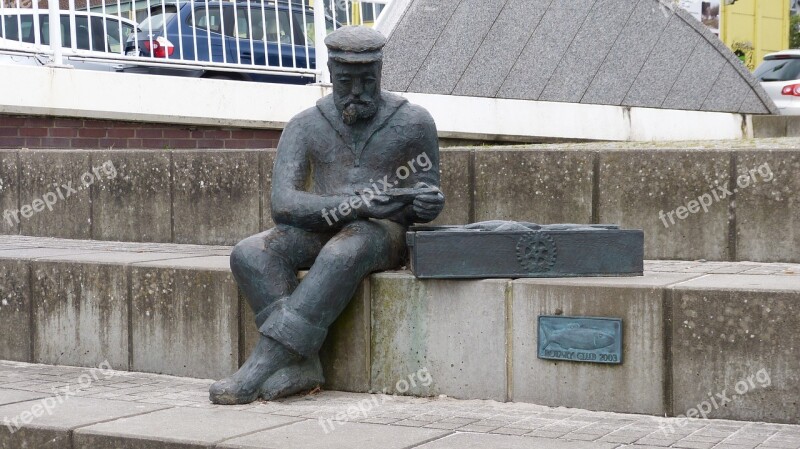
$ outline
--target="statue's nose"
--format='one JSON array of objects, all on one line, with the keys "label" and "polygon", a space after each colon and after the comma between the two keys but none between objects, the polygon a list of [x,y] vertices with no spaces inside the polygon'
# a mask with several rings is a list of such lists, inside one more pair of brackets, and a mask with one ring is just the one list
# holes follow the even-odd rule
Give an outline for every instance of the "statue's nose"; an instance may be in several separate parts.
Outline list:
[{"label": "statue's nose", "polygon": [[352,94],[358,96],[356,95],[361,95],[363,92],[363,86],[360,80],[356,79],[353,81],[352,88]]}]

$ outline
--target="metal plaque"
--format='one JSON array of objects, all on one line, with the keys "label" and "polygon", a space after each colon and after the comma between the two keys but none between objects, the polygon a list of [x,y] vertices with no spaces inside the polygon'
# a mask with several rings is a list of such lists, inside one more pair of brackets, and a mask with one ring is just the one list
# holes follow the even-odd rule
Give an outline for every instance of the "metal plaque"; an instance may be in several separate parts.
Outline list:
[{"label": "metal plaque", "polygon": [[544,359],[609,364],[622,364],[622,319],[609,318],[552,316],[538,316],[538,358]]}]

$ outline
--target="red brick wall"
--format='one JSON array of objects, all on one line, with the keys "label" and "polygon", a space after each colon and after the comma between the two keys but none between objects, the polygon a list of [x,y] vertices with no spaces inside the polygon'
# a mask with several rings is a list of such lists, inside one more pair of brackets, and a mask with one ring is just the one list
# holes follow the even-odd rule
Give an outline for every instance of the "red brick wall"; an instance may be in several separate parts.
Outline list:
[{"label": "red brick wall", "polygon": [[159,124],[152,123],[40,116],[28,116],[0,114],[0,149],[17,149],[21,148],[38,149],[115,149],[243,149],[276,148],[281,131],[273,130]]}]

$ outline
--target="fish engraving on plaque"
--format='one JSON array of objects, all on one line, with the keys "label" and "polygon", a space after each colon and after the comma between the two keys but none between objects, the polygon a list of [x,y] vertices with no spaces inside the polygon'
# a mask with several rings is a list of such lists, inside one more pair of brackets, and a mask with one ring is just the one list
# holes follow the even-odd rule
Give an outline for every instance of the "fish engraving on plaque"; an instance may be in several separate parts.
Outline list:
[{"label": "fish engraving on plaque", "polygon": [[573,317],[557,316],[540,316],[538,322],[538,357],[544,359],[599,363],[614,364],[622,364],[622,320],[613,318]]},{"label": "fish engraving on plaque", "polygon": [[607,347],[611,345],[615,342],[614,336],[598,330],[583,328],[578,324],[574,323],[569,325],[566,329],[551,333],[548,332],[547,328],[543,328],[545,339],[543,343],[545,349],[554,344],[566,350],[578,349],[583,350],[595,350]]}]

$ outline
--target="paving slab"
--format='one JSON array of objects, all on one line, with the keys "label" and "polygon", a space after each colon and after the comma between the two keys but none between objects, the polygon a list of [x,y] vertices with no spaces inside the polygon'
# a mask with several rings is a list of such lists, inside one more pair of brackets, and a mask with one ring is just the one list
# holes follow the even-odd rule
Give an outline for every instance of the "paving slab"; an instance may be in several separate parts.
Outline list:
[{"label": "paving slab", "polygon": [[[241,406],[217,406],[207,402],[210,381],[133,372],[109,371],[85,391],[116,390],[122,396],[109,402],[127,403],[130,410],[140,405],[174,407],[130,420],[125,416],[88,424],[74,433],[75,441],[83,442],[80,448],[183,449],[208,446],[216,435],[222,440],[217,447],[234,448],[364,448],[447,447],[512,448],[523,447],[566,449],[623,448],[632,445],[650,448],[691,448],[711,442],[721,442],[713,449],[796,449],[800,444],[800,426],[708,419],[681,419],[558,408],[522,403],[505,403],[482,400],[458,400],[440,397],[429,398],[362,394],[327,391]],[[64,391],[63,381],[91,372],[87,369],[0,361],[0,384],[13,384],[10,389],[41,388],[44,394],[49,394],[53,386]],[[22,447],[17,439],[0,447],[4,449],[36,448],[55,449],[71,448],[62,430],[43,427],[21,429],[13,435],[31,444]],[[254,414],[268,422],[289,420],[292,424],[256,431],[226,439],[226,428],[217,433],[217,426],[238,416],[245,423],[252,422]],[[180,442],[161,437],[167,433],[180,434]],[[298,445],[282,444],[281,438],[292,439]],[[96,442],[78,434],[101,437]],[[205,412],[183,413],[186,408]],[[464,434],[461,438],[452,436],[453,431]],[[510,438],[497,437],[503,435],[518,435]],[[152,418],[151,428],[145,423]]]},{"label": "paving slab", "polygon": [[44,398],[49,395],[46,394],[24,391],[7,389],[0,389],[0,405],[4,405]]},{"label": "paving slab", "polygon": [[230,272],[230,255],[216,255],[214,256],[203,256],[179,257],[172,259],[154,260],[143,262],[133,264],[142,267],[161,268],[188,269],[199,269],[215,271],[223,271]]},{"label": "paving slab", "polygon": [[800,293],[800,276],[771,274],[755,275],[715,274],[708,274],[682,283],[676,288],[690,290],[688,289],[722,291],[760,291],[789,292]]},{"label": "paving slab", "polygon": [[[32,448],[39,449],[63,449],[70,448],[70,434],[74,429],[105,421],[156,411],[166,407],[149,404],[133,404],[127,402],[91,399],[61,396],[62,404],[55,398],[17,403],[0,407],[0,419],[5,425],[0,428],[0,449],[11,449]],[[20,425],[18,429],[14,422],[15,418]],[[13,424],[8,427],[6,419]]]},{"label": "paving slab", "polygon": [[91,249],[87,248],[46,248],[35,247],[31,248],[27,248],[5,249],[0,252],[0,259],[15,259],[32,260],[40,258],[68,255],[74,255],[95,252]]},{"label": "paving slab", "polygon": [[176,447],[187,448],[213,448],[218,442],[242,435],[286,425],[299,420],[294,418],[243,412],[221,408],[205,409],[178,407],[124,419],[120,419],[83,428],[74,433],[74,449],[115,449],[122,447],[129,449],[147,449]]},{"label": "paving slab", "polygon": [[126,265],[142,262],[147,262],[165,260],[172,260],[184,258],[197,257],[191,254],[163,252],[143,252],[107,251],[95,250],[90,252],[85,252],[74,254],[46,256],[37,259],[37,261],[54,261],[103,264]]},{"label": "paving slab", "polygon": [[416,447],[420,444],[444,436],[450,432],[440,430],[385,426],[373,424],[351,423],[333,424],[333,430],[326,421],[325,426],[317,420],[298,423],[224,442],[217,447],[227,449],[340,449],[363,448],[400,449]]},{"label": "paving slab", "polygon": [[578,441],[566,441],[550,440],[541,438],[520,436],[495,435],[464,433],[456,433],[456,434],[419,446],[420,449],[483,449],[487,448],[496,449],[587,449],[590,444],[592,449],[615,449],[618,444],[593,442],[589,443]]}]

